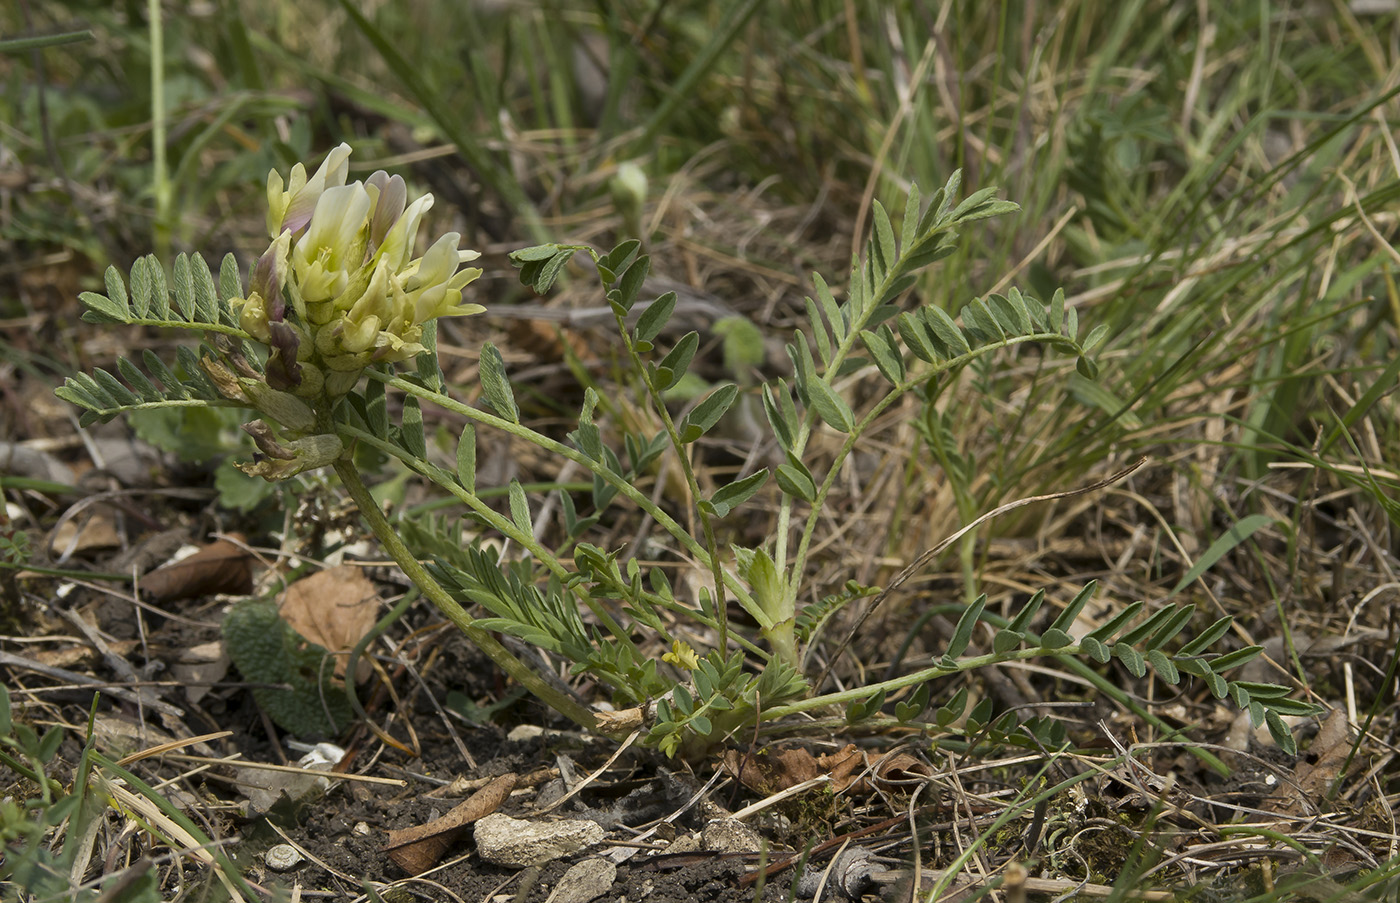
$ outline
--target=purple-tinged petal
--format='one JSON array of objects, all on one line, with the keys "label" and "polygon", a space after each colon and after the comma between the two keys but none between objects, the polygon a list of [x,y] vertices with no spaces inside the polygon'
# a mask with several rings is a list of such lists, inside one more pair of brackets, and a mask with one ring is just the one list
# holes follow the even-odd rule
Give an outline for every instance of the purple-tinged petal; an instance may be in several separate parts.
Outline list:
[{"label": "purple-tinged petal", "polygon": [[[386,177],[378,195],[371,220],[369,255],[373,255],[404,211],[407,203],[406,185],[402,177],[395,175],[391,177]],[[374,175],[382,175],[382,170]]]},{"label": "purple-tinged petal", "polygon": [[297,361],[297,351],[301,340],[294,329],[284,322],[269,322],[269,327],[271,352],[265,368],[267,384],[271,387],[283,391],[290,391],[301,384],[301,366]]},{"label": "purple-tinged petal", "polygon": [[281,281],[278,277],[278,244],[274,243],[257,261],[250,278],[250,295],[255,294],[261,296],[268,321],[273,322],[282,321],[285,317],[286,304],[281,291]]}]

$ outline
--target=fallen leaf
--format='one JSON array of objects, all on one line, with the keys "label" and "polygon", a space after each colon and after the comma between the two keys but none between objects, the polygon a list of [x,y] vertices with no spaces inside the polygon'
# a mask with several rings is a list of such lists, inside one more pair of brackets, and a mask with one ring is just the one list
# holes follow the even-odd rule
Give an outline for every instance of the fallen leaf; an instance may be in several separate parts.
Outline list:
[{"label": "fallen leaf", "polygon": [[94,550],[114,548],[121,545],[121,538],[116,529],[113,519],[103,511],[93,513],[80,527],[73,519],[65,520],[54,530],[49,542],[50,554],[60,557]]},{"label": "fallen leaf", "polygon": [[[100,657],[100,653],[95,647],[85,644],[80,645],[76,643],[46,650],[35,650],[31,655],[34,660],[44,665],[60,668],[71,669],[81,665],[89,665]],[[125,658],[138,648],[139,642],[135,640],[108,640],[109,651],[119,657]]]},{"label": "fallen leaf", "polygon": [[[207,545],[193,554],[156,570],[145,576],[140,585],[143,597],[153,603],[163,603],[221,593],[235,595],[247,594],[253,589],[252,566],[255,559],[244,547],[233,541],[221,539]],[[244,538],[237,534],[229,534],[240,542]]]},{"label": "fallen leaf", "polygon": [[[344,678],[348,654],[376,623],[379,599],[374,584],[364,576],[360,568],[343,565],[322,571],[297,581],[286,589],[279,607],[279,614],[298,634],[336,655],[335,676]],[[356,682],[362,682],[370,677],[371,667],[367,660],[361,660],[357,665]]]},{"label": "fallen leaf", "polygon": [[[929,779],[932,775],[932,768],[908,752],[897,751],[879,756],[869,769],[873,774],[875,786],[886,789]],[[849,792],[856,795],[863,795],[873,790],[864,766],[864,756],[857,754],[832,767],[835,792]],[[853,746],[848,746],[847,750],[855,751]],[[838,777],[838,768],[843,774]],[[838,756],[847,751],[843,750]]]},{"label": "fallen leaf", "polygon": [[212,689],[211,684],[224,679],[231,664],[222,642],[215,641],[183,649],[171,666],[172,676],[183,684],[186,697],[191,704],[196,704]]},{"label": "fallen leaf", "polygon": [[[864,757],[855,745],[849,744],[835,754],[819,756],[816,763],[831,776],[835,793],[844,792],[860,780],[865,762]],[[868,791],[868,786],[862,781],[863,791]]]},{"label": "fallen leaf", "polygon": [[1349,733],[1349,723],[1344,709],[1338,706],[1326,719],[1304,756],[1300,758],[1295,770],[1293,783],[1283,782],[1280,789],[1286,800],[1282,811],[1293,814],[1300,814],[1308,811],[1324,800],[1331,785],[1339,776],[1353,745]]},{"label": "fallen leaf", "polygon": [[723,767],[750,789],[766,795],[776,793],[801,783],[824,775],[830,777],[833,790],[839,793],[867,794],[873,789],[869,778],[873,775],[875,786],[890,786],[928,777],[931,773],[928,766],[907,752],[893,752],[870,760],[852,743],[837,752],[816,757],[804,748],[785,749],[773,755],[767,752],[742,757],[737,750],[728,750],[723,757]]},{"label": "fallen leaf", "polygon": [[723,758],[723,764],[726,770],[750,789],[766,795],[778,792],[822,775],[823,771],[814,756],[805,748],[789,748],[774,754],[766,751],[742,756],[737,750],[727,750]]},{"label": "fallen leaf", "polygon": [[427,823],[410,828],[390,831],[384,850],[397,865],[410,875],[418,875],[434,867],[444,854],[468,826],[482,818],[495,812],[514,789],[517,778],[516,773],[508,773],[497,778],[444,815]]},{"label": "fallen leaf", "polygon": [[604,733],[621,733],[633,731],[643,726],[645,719],[642,707],[636,707],[615,712],[601,711],[594,713],[598,730]]}]

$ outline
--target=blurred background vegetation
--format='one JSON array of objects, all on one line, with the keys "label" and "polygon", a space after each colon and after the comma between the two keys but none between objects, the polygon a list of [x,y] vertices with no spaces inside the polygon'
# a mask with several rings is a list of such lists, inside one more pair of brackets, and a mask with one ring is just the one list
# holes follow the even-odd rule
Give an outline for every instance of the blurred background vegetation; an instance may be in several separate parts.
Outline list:
[{"label": "blurred background vegetation", "polygon": [[[762,360],[717,359],[712,369],[754,367],[764,378],[783,372],[780,340],[800,321],[813,270],[838,284],[869,228],[869,200],[898,211],[910,181],[932,189],[961,167],[967,191],[997,184],[1023,211],[979,226],[915,291],[954,312],[972,297],[1014,284],[1044,300],[1062,285],[1082,322],[1113,327],[1098,382],[1051,373],[1033,350],[1008,366],[977,367],[931,416],[912,405],[890,413],[849,504],[854,530],[830,526],[866,580],[1006,499],[1072,485],[1148,453],[1155,463],[1134,486],[1068,507],[1029,509],[995,527],[1007,539],[1103,538],[1093,571],[1121,581],[1120,598],[1171,585],[1212,540],[1251,513],[1273,518],[1272,547],[1243,544],[1223,608],[1267,611],[1286,624],[1285,601],[1324,613],[1355,588],[1323,578],[1331,565],[1297,550],[1312,541],[1344,561],[1397,548],[1395,377],[1400,306],[1393,283],[1400,159],[1395,143],[1400,37],[1394,4],[1096,0],[1044,3],[794,0],[546,2],[206,0],[190,3],[16,1],[0,10],[4,38],[86,31],[85,41],[0,54],[0,313],[9,383],[0,424],[17,438],[67,429],[67,413],[48,397],[63,373],[125,353],[121,337],[76,328],[76,294],[141,254],[199,250],[211,261],[232,250],[245,262],[264,245],[262,188],[268,169],[318,157],[343,139],[356,147],[354,178],[389,167],[438,197],[429,232],[459,229],[487,267],[475,299],[500,311],[447,331],[466,384],[480,337],[509,331],[515,372],[578,358],[597,337],[558,334],[559,311],[599,305],[582,278],[543,302],[516,286],[504,253],[542,239],[610,245],[636,231],[654,255],[653,272],[705,311],[748,319],[771,341]],[[641,216],[624,216],[608,190],[618,166],[632,161],[650,177]],[[965,593],[994,575],[989,548],[967,541],[961,558]],[[1003,577],[1009,587],[1043,566],[1024,559]],[[545,311],[542,328],[521,333],[519,311]],[[606,383],[607,366],[582,367],[586,378]]]}]

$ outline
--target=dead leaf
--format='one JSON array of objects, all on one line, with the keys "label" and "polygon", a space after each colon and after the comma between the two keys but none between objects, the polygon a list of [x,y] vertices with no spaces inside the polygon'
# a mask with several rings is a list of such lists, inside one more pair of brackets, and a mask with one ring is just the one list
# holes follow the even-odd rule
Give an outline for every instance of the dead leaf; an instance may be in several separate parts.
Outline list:
[{"label": "dead leaf", "polygon": [[[74,644],[45,650],[36,650],[31,654],[34,660],[44,665],[68,669],[80,666],[90,666],[101,655],[94,646]],[[109,651],[120,657],[125,658],[138,648],[139,644],[137,640],[110,640],[108,644]]]},{"label": "dead leaf", "polygon": [[[928,765],[907,752],[898,751],[882,755],[875,759],[869,770],[873,774],[874,786],[886,789],[927,779],[933,775]],[[864,756],[857,753],[831,768],[836,792],[848,792],[855,795],[862,795],[872,792],[873,788],[864,765]],[[835,755],[840,756],[850,751],[856,752],[852,745]],[[843,773],[838,778],[838,769]],[[821,757],[820,761],[829,757]]]},{"label": "dead leaf", "polygon": [[822,775],[824,771],[809,751],[803,748],[789,748],[773,754],[766,751],[742,756],[737,750],[727,750],[723,758],[723,765],[730,774],[736,777],[747,787],[756,792],[767,795],[773,794]]},{"label": "dead leaf", "polygon": [[[152,603],[163,603],[221,593],[235,595],[247,594],[253,589],[252,566],[255,559],[244,547],[233,541],[221,539],[207,545],[196,553],[153,571],[141,580],[142,596]],[[240,542],[244,539],[240,534],[228,534]]]},{"label": "dead leaf", "polygon": [[604,733],[615,733],[619,734],[633,731],[643,726],[645,719],[642,707],[636,707],[615,712],[601,711],[594,713],[598,730]]},{"label": "dead leaf", "polygon": [[499,777],[438,819],[411,828],[390,831],[388,841],[384,850],[397,865],[410,875],[418,875],[432,868],[466,828],[474,822],[495,812],[514,789],[518,775],[514,773],[508,773]]},{"label": "dead leaf", "polygon": [[[348,654],[376,623],[379,598],[373,583],[364,576],[360,568],[343,565],[322,571],[297,581],[288,587],[279,606],[279,614],[298,634],[336,655],[335,676],[344,678]],[[361,660],[357,665],[356,682],[363,682],[371,675],[371,666],[367,660]]]},{"label": "dead leaf", "polygon": [[1305,755],[1295,768],[1294,783],[1284,782],[1279,790],[1288,797],[1282,811],[1298,814],[1309,810],[1324,799],[1331,785],[1339,776],[1352,747],[1352,742],[1349,736],[1349,723],[1343,708],[1337,707],[1325,720]]},{"label": "dead leaf", "polygon": [[880,756],[871,761],[852,743],[837,752],[816,757],[804,748],[785,749],[775,754],[763,753],[741,757],[737,750],[728,750],[722,760],[726,770],[755,792],[769,795],[824,775],[829,776],[834,790],[839,793],[867,794],[873,790],[869,778],[873,774],[875,785],[886,786],[904,783],[931,774],[927,766],[907,752],[897,752]]},{"label": "dead leaf", "polygon": [[843,792],[858,781],[864,765],[864,757],[855,745],[849,744],[836,753],[818,757],[817,764],[825,771],[830,774],[835,792]]},{"label": "dead leaf", "polygon": [[79,526],[71,519],[65,520],[53,531],[49,545],[51,554],[60,557],[94,550],[114,548],[121,545],[121,538],[117,531],[112,517],[104,512],[97,511]]},{"label": "dead leaf", "polygon": [[212,683],[222,680],[227,675],[231,662],[221,640],[182,649],[175,662],[171,664],[172,676],[183,684],[186,697],[191,704],[196,704],[210,692]]}]

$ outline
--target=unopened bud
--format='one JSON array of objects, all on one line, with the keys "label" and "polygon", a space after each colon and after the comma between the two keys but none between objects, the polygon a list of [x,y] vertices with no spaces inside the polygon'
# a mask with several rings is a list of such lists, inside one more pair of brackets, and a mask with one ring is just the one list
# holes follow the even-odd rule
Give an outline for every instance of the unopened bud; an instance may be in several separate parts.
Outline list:
[{"label": "unopened bud", "polygon": [[610,191],[615,205],[620,213],[629,220],[637,216],[648,194],[648,179],[642,168],[635,163],[628,161],[619,165],[609,184]]}]

